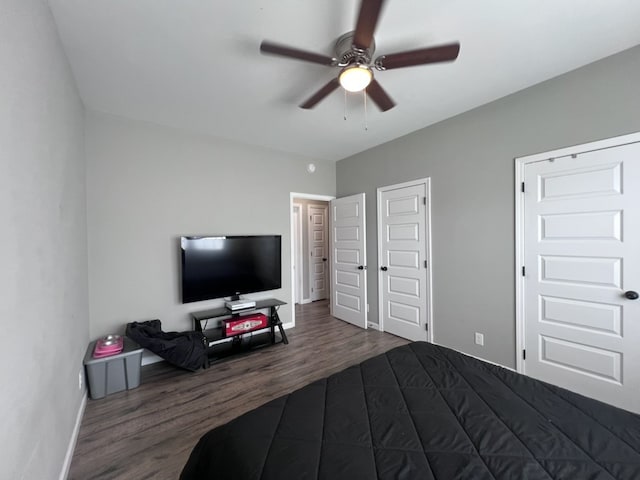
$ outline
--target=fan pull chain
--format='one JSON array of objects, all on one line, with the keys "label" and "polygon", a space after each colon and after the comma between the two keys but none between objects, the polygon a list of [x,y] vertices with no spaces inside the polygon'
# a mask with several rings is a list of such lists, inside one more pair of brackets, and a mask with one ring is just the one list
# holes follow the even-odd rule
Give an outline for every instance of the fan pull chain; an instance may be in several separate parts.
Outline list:
[{"label": "fan pull chain", "polygon": [[346,89],[343,89],[344,93],[344,119],[346,122],[347,118],[347,93]]},{"label": "fan pull chain", "polygon": [[364,100],[364,126],[365,131],[368,131],[367,118],[367,93],[366,89],[363,90]]}]

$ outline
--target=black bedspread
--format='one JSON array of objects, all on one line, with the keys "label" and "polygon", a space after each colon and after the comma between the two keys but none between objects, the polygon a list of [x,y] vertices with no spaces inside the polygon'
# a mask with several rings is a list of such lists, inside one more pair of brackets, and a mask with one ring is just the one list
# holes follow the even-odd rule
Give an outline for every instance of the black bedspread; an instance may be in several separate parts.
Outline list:
[{"label": "black bedspread", "polygon": [[204,435],[194,449],[181,475],[182,480],[309,479],[474,479],[640,479],[640,416],[607,405],[432,344],[418,342],[397,348],[268,403]]}]

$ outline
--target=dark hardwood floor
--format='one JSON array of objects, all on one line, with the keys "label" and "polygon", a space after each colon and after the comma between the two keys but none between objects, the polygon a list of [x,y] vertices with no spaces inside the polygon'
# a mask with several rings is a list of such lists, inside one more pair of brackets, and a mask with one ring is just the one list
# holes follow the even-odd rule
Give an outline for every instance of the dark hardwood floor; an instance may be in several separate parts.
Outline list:
[{"label": "dark hardwood floor", "polygon": [[363,330],[329,316],[328,302],[322,301],[296,308],[296,327],[287,331],[290,343],[261,349],[239,357],[233,357],[193,373],[172,367],[164,362],[142,367],[140,388],[110,395],[100,400],[88,400],[68,478],[76,480],[103,479],[177,479],[194,445],[204,433],[270,400],[397,346],[407,344],[407,340],[373,330]]}]

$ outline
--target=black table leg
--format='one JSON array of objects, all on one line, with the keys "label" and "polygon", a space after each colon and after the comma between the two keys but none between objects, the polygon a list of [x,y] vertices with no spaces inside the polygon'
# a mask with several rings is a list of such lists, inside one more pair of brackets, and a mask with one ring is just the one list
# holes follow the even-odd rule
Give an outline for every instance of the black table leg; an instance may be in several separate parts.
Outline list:
[{"label": "black table leg", "polygon": [[278,323],[278,327],[281,335],[282,336],[282,340],[284,344],[288,344],[289,343],[284,329],[282,325],[282,323]]},{"label": "black table leg", "polygon": [[[278,315],[276,307],[271,307],[271,319],[272,333],[276,324],[280,332],[282,338],[282,342],[285,344],[289,343],[284,329]],[[275,342],[275,332],[272,337]]]}]

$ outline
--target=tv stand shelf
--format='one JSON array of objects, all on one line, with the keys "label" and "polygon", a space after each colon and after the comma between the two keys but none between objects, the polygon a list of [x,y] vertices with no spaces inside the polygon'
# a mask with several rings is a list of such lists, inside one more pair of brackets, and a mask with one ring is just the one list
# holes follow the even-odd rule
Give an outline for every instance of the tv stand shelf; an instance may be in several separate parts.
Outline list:
[{"label": "tv stand shelf", "polygon": [[[208,343],[208,365],[222,358],[279,343],[288,344],[288,339],[277,312],[279,306],[287,303],[277,299],[267,299],[257,300],[254,308],[232,311],[224,306],[203,311],[191,312],[191,316],[194,322],[194,329],[204,334]],[[268,323],[266,327],[231,337],[226,337],[222,326],[207,329],[208,320],[216,322],[220,317],[238,317],[250,313],[254,313],[260,310],[268,310]],[[276,327],[280,335],[280,340],[277,342]],[[202,322],[206,323],[203,331]]]}]

